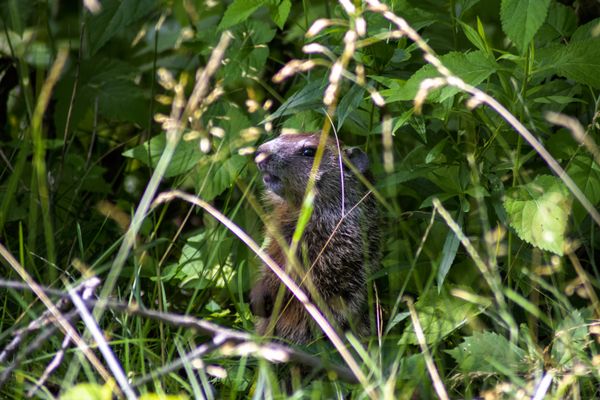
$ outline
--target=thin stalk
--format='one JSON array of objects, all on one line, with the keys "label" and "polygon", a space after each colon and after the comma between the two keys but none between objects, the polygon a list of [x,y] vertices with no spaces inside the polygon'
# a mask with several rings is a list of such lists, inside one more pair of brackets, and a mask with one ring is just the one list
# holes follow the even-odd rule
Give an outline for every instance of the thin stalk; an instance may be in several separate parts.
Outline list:
[{"label": "thin stalk", "polygon": [[[42,219],[48,260],[51,264],[55,264],[56,260],[56,256],[54,238],[54,234],[52,226],[49,189],[48,187],[45,156],[45,147],[42,129],[42,120],[50,99],[51,92],[58,79],[66,61],[68,56],[68,50],[63,48],[58,52],[56,60],[50,70],[49,74],[42,87],[33,113],[31,129],[31,134],[33,145],[33,163],[36,174],[36,183],[38,188],[40,204],[42,211]],[[55,271],[52,267],[50,270],[50,280],[55,276]]]}]

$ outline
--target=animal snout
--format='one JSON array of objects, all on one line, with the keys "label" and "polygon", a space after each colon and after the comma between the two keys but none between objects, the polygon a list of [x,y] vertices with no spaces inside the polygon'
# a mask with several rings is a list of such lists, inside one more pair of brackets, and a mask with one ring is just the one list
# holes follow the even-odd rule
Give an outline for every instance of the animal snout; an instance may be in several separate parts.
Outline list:
[{"label": "animal snout", "polygon": [[255,156],[254,160],[257,166],[260,170],[264,170],[271,157],[271,154],[265,151],[260,149],[260,146],[259,148],[255,154]]}]

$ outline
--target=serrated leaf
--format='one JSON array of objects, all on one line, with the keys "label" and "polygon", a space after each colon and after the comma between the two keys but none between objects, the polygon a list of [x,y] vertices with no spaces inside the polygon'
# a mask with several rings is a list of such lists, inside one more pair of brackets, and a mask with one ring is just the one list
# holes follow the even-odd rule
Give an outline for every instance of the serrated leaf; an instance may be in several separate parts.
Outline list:
[{"label": "serrated leaf", "polygon": [[588,335],[587,325],[579,310],[574,310],[561,321],[556,330],[554,342],[552,346],[551,354],[554,361],[561,367],[572,367],[576,360],[581,357],[585,357],[585,351]]},{"label": "serrated leaf", "polygon": [[549,251],[559,255],[563,255],[563,250],[568,217],[571,210],[572,199],[568,190],[561,180],[552,176],[542,175],[535,178],[533,182],[511,189],[506,194],[504,201],[504,207],[508,215],[510,225],[517,233],[521,239],[541,249]]},{"label": "serrated leaf", "polygon": [[485,332],[481,333],[476,333],[472,336],[464,338],[463,342],[453,349],[447,351],[456,361],[460,369],[466,373],[496,373],[501,372],[495,366],[501,366],[507,370],[523,372],[527,370],[527,364],[523,361],[526,354],[524,350],[509,342],[505,337],[492,332]]},{"label": "serrated leaf", "polygon": [[[443,291],[439,295],[435,289],[435,293],[431,292],[427,295],[421,296],[415,304],[415,308],[426,339],[427,344],[435,344],[457,329],[461,327],[480,312],[474,305],[465,302],[455,297],[449,295]],[[406,328],[404,333],[400,339],[399,344],[418,344],[412,321]]]},{"label": "serrated leaf", "polygon": [[[594,161],[592,157],[586,154],[579,154],[571,160],[566,171],[592,204],[595,206],[600,202],[600,166]],[[578,224],[582,221],[586,214],[586,212],[579,202],[575,202],[573,206],[573,214],[575,223]]]},{"label": "serrated leaf", "polygon": [[537,38],[540,44],[544,45],[560,38],[569,38],[577,27],[577,18],[573,7],[566,6],[557,2],[552,2],[549,8],[547,19],[537,34]]},{"label": "serrated leaf", "polygon": [[536,53],[536,61],[539,65],[538,73],[543,73],[547,75],[555,74],[595,88],[600,88],[600,54],[600,37],[595,39],[583,40],[572,42],[566,45],[556,45],[541,49]]},{"label": "serrated leaf", "polygon": [[270,0],[234,0],[229,6],[225,12],[221,21],[218,27],[219,30],[224,30],[245,20],[249,17],[259,8],[264,5],[268,5]]},{"label": "serrated leaf", "polygon": [[592,39],[598,36],[597,31],[600,24],[600,18],[597,18],[585,24],[578,27],[575,31],[571,37],[571,42],[586,40]]},{"label": "serrated leaf", "polygon": [[161,274],[161,279],[165,281],[176,281],[179,286],[188,288],[203,289],[209,286],[218,287],[225,287],[233,275],[233,270],[228,260],[231,247],[233,242],[231,238],[223,237],[222,232],[218,231],[203,231],[188,238],[181,251],[180,257],[178,261],[165,267]]},{"label": "serrated leaf", "polygon": [[[183,174],[192,169],[205,156],[199,149],[197,141],[180,141],[174,153],[170,163],[165,173],[165,177],[171,177]],[[166,144],[166,136],[164,132],[142,144],[124,152],[122,156],[133,158],[145,164],[154,168],[157,164],[162,154]]]},{"label": "serrated leaf", "polygon": [[[483,52],[479,50],[465,54],[458,52],[452,52],[440,57],[441,61],[448,69],[468,83],[475,86],[482,82],[496,70],[496,63]],[[428,64],[420,69],[414,74],[409,79],[404,86],[398,89],[388,89],[380,92],[388,102],[401,101],[413,100],[422,82],[425,79],[440,76],[436,69]],[[459,92],[459,89],[452,87],[447,87],[433,91],[428,95],[428,100],[434,102],[441,102]]]},{"label": "serrated leaf", "polygon": [[531,41],[544,22],[547,16],[550,0],[502,0],[500,13],[503,30],[509,38],[517,47],[523,53]]}]

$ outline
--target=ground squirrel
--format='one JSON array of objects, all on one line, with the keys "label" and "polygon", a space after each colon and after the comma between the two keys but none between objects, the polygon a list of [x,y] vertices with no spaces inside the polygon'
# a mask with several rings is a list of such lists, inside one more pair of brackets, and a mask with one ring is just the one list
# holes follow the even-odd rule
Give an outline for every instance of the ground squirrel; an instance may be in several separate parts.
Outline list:
[{"label": "ground squirrel", "polygon": [[[376,201],[373,196],[346,164],[342,164],[336,141],[330,138],[328,142],[316,177],[314,211],[304,231],[297,255],[303,269],[300,274],[287,268],[285,255],[274,236],[267,234],[267,253],[300,284],[307,270],[320,296],[327,305],[337,327],[342,330],[352,329],[359,337],[369,333],[369,315],[367,307],[367,275],[379,264],[380,242],[379,220]],[[257,149],[255,161],[262,174],[266,190],[266,199],[271,207],[270,222],[286,243],[291,243],[320,138],[320,134],[284,134],[262,145]],[[252,312],[259,317],[257,328],[258,334],[264,334],[272,318],[276,319],[274,335],[293,343],[304,344],[314,338],[314,323],[299,301],[286,289],[282,306],[276,315],[272,315],[274,303],[281,283],[268,267],[263,267],[262,273],[250,294]],[[370,179],[368,158],[365,153],[355,147],[342,150],[346,158],[361,174]]]}]

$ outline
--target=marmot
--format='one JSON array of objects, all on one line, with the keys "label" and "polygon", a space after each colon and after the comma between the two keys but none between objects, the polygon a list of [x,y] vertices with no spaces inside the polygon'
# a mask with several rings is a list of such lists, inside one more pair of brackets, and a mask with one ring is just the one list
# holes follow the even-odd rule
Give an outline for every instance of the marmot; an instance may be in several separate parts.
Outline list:
[{"label": "marmot", "polygon": [[[305,228],[297,253],[297,258],[303,270],[300,275],[286,266],[286,257],[275,237],[267,234],[267,253],[300,284],[309,270],[309,276],[334,319],[333,325],[343,331],[350,329],[360,337],[369,334],[369,315],[367,305],[367,275],[378,266],[380,255],[380,237],[378,212],[375,198],[346,164],[340,172],[341,158],[335,140],[329,138],[316,178],[313,214]],[[255,161],[262,174],[266,192],[266,198],[271,207],[270,222],[289,245],[296,227],[303,199],[320,138],[320,133],[306,134],[284,134],[275,139],[261,145],[256,152]],[[251,290],[251,311],[260,318],[256,326],[258,334],[265,334],[271,319],[276,318],[273,335],[293,343],[305,344],[315,337],[315,324],[300,302],[286,289],[284,299],[277,315],[272,315],[275,300],[281,283],[268,267],[263,266],[262,275]],[[342,150],[346,159],[356,167],[367,179],[372,180],[368,170],[369,164],[367,155],[356,147]],[[307,286],[303,284],[304,291],[310,296]],[[341,185],[342,173],[344,185]]]}]

